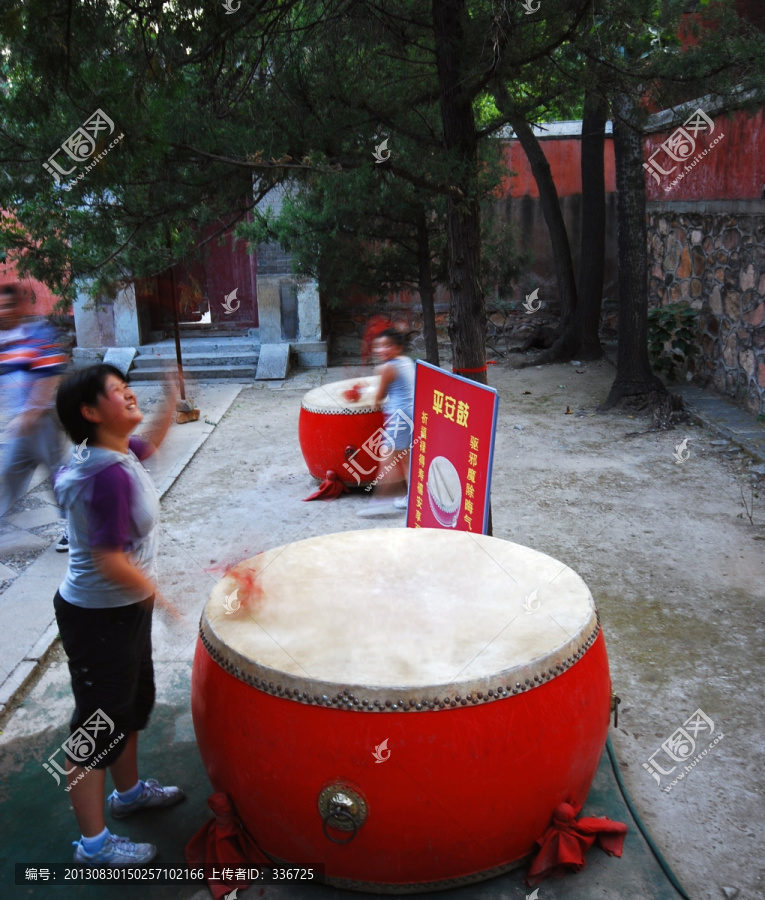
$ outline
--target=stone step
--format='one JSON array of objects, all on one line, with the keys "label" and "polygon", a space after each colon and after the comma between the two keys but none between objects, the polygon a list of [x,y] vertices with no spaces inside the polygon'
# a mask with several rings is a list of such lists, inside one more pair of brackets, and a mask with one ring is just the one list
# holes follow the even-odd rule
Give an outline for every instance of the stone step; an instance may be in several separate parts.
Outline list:
[{"label": "stone step", "polygon": [[[228,327],[212,327],[209,325],[200,325],[196,323],[191,323],[187,324],[180,324],[179,329],[179,334],[182,339],[207,339],[217,337],[224,338],[228,338],[240,336],[246,336],[249,331],[254,330],[251,325],[243,325]],[[172,339],[172,330],[169,335]]]},{"label": "stone step", "polygon": [[[183,366],[207,367],[205,366],[219,367],[223,365],[248,365],[255,366],[257,362],[258,352],[254,350],[235,352],[209,352],[201,354],[182,353]],[[177,363],[175,353],[170,354],[164,353],[158,354],[148,354],[135,357],[132,371],[134,372],[140,369],[165,366],[173,366]]]},{"label": "stone step", "polygon": [[[188,378],[193,378],[198,381],[203,381],[217,379],[227,379],[248,382],[253,381],[255,377],[256,367],[254,363],[247,365],[228,365],[223,363],[213,366],[188,366],[184,364],[184,375]],[[172,370],[172,366],[155,366],[131,370],[130,377],[131,381],[162,381],[167,372]]]}]

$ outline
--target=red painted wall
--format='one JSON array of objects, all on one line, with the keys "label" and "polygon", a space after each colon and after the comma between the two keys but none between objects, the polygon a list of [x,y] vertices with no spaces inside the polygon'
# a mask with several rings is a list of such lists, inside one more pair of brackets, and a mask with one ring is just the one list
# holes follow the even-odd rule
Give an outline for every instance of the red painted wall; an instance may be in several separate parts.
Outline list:
[{"label": "red painted wall", "polygon": [[[59,298],[51,292],[47,286],[40,282],[27,276],[20,280],[18,276],[16,264],[9,260],[0,264],[0,285],[12,282],[20,283],[23,297],[21,311],[21,316],[40,316],[52,314],[54,306]],[[9,211],[1,210],[0,215],[6,218],[13,217]],[[71,306],[67,311],[71,313]]]},{"label": "red painted wall", "polygon": [[[581,150],[581,140],[576,137],[541,138],[540,144],[549,163],[559,197],[581,194],[582,189],[580,164]],[[517,175],[504,177],[498,198],[510,197],[517,198],[526,196],[537,198],[539,194],[530,166],[519,140],[507,141],[504,151],[505,162],[509,170],[517,173]],[[611,136],[607,134],[604,148],[605,192],[614,192],[616,188],[613,143]]]},{"label": "red painted wall", "polygon": [[[47,286],[40,282],[27,276],[19,280],[15,263],[0,263],[0,284],[5,284],[9,282],[20,282],[23,298],[21,309],[21,316],[42,316],[52,314],[54,305],[60,299],[51,292]],[[71,308],[67,311],[71,312]]]},{"label": "red painted wall", "polygon": [[[676,162],[662,150],[654,157],[664,171],[676,170],[667,175],[659,174],[659,183],[646,171],[646,195],[648,200],[718,200],[761,199],[765,188],[765,113],[761,109],[754,115],[742,110],[729,114],[722,114],[713,118],[714,132],[698,132],[694,151],[686,163]],[[653,152],[671,135],[672,131],[650,134],[644,143],[646,163]],[[686,174],[683,170],[705,150],[709,151]],[[682,172],[684,177],[676,184],[671,184]],[[721,134],[725,136],[715,145],[711,145]]]}]

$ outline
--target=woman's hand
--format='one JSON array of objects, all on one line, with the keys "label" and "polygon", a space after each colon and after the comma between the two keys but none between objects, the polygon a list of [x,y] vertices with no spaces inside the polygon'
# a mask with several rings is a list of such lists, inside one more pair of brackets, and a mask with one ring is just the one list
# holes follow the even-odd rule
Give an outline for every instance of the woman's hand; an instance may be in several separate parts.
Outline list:
[{"label": "woman's hand", "polygon": [[157,589],[156,588],[154,596],[155,600],[155,605],[161,608],[177,621],[184,621],[184,616],[182,612]]}]

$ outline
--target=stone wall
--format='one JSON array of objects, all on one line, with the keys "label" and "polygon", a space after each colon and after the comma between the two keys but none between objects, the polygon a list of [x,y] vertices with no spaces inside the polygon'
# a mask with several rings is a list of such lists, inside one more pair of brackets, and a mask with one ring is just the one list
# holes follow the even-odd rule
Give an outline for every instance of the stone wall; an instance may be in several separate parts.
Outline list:
[{"label": "stone wall", "polygon": [[710,386],[734,399],[754,414],[765,414],[765,200],[735,201],[654,202],[647,205],[649,268],[649,308],[683,300],[699,312],[695,340],[700,348],[700,355],[687,365],[693,379],[702,386]]},{"label": "stone wall", "polygon": [[[331,361],[333,365],[354,364],[360,361],[362,340],[371,321],[380,316],[391,319],[394,326],[411,335],[411,345],[406,352],[424,359],[425,352],[422,331],[422,313],[418,292],[402,290],[390,294],[385,302],[357,296],[354,302],[327,308],[326,313],[328,332],[331,336]],[[448,296],[443,286],[437,286],[435,293],[436,324],[442,361],[449,356],[450,346],[447,332],[449,312]]]}]

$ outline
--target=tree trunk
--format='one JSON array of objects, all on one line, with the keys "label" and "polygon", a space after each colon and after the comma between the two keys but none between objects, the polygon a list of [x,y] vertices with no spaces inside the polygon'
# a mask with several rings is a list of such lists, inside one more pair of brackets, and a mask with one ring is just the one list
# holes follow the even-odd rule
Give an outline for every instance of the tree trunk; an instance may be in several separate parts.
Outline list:
[{"label": "tree trunk", "polygon": [[575,312],[577,304],[577,293],[570,247],[557,193],[549,164],[531,127],[525,120],[516,116],[509,116],[509,121],[525,152],[539,190],[541,206],[551,241],[561,310],[561,331],[553,346],[528,363],[535,365],[572,359],[578,351],[578,335],[575,325]]},{"label": "tree trunk", "polygon": [[475,186],[477,171],[477,138],[471,98],[464,90],[462,61],[463,47],[463,17],[466,13],[466,0],[433,0],[432,10],[444,147],[450,159],[461,168],[456,184],[465,198],[457,201],[448,197],[446,213],[450,306],[449,334],[452,342],[453,369],[482,384],[487,384],[485,340],[486,334],[486,313],[480,274],[480,211]]},{"label": "tree trunk", "polygon": [[608,117],[608,103],[599,93],[586,89],[582,124],[581,157],[582,194],[581,209],[581,240],[577,302],[575,317],[578,340],[577,356],[582,359],[592,360],[601,358],[603,353],[599,338],[599,330],[603,288],[605,243],[605,192],[604,159],[605,129]]},{"label": "tree trunk", "polygon": [[607,409],[623,403],[633,409],[654,405],[659,395],[666,393],[663,383],[651,370],[647,342],[647,236],[642,132],[632,124],[636,120],[634,102],[625,92],[617,91],[612,99],[617,198],[619,275],[617,375],[603,408]]},{"label": "tree trunk", "polygon": [[433,365],[439,366],[439,357],[434,302],[434,293],[432,280],[429,236],[425,214],[425,210],[421,208],[418,215],[417,228],[417,246],[419,279],[419,290],[421,301],[423,320],[423,334],[425,346],[426,360]]}]

